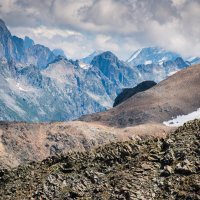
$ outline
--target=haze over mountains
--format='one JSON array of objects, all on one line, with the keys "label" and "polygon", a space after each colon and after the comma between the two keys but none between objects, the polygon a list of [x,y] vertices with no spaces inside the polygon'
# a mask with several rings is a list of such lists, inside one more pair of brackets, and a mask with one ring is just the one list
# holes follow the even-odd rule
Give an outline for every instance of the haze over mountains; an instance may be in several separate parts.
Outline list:
[{"label": "haze over mountains", "polygon": [[[1,19],[0,24],[0,93],[1,97],[0,102],[0,107],[1,113],[0,120],[19,121],[58,121],[74,119],[86,114],[98,112],[112,107],[115,98],[121,92],[123,88],[132,87],[143,81],[148,80],[159,82],[174,73],[190,65],[189,61],[184,61],[178,54],[164,50],[161,48],[156,47],[139,50],[132,57],[129,62],[121,61],[111,52],[95,52],[86,58],[75,61],[66,58],[61,50],[57,50],[51,51],[49,48],[39,44],[34,44],[34,41],[27,37],[23,39],[11,35],[4,22]],[[160,52],[156,58],[154,54]]]}]

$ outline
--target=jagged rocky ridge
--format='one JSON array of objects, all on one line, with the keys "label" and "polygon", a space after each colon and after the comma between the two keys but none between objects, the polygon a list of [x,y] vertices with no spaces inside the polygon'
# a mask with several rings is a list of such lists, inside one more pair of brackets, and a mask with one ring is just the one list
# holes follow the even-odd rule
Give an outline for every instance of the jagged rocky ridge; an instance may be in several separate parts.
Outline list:
[{"label": "jagged rocky ridge", "polygon": [[0,55],[1,63],[8,63],[8,65],[12,65],[16,67],[23,67],[29,65],[35,65],[40,69],[44,68],[49,63],[53,61],[56,57],[50,49],[42,45],[38,44],[34,44],[33,40],[27,37],[26,36],[24,40],[16,36],[12,36],[10,32],[7,28],[4,22],[0,19]]},{"label": "jagged rocky ridge", "polygon": [[164,79],[171,74],[188,66],[184,61],[175,54],[172,61],[166,61],[161,64],[157,63],[135,66],[131,66],[127,63],[119,60],[112,52],[97,52],[88,58],[93,60],[88,65],[80,62],[90,62],[88,59],[79,61],[68,60],[63,54],[63,52],[53,51],[43,45],[35,44],[34,41],[27,37],[23,39],[11,35],[4,22],[1,19],[0,24],[0,114],[0,121],[31,121],[35,122],[40,121],[60,121],[78,118],[82,115],[103,111],[112,107],[115,97],[125,88],[132,87],[145,80],[152,80],[158,82]]},{"label": "jagged rocky ridge", "polygon": [[164,139],[152,138],[148,138],[141,140],[125,142],[113,143],[100,147],[95,150],[84,153],[73,153],[56,157],[51,157],[41,162],[33,162],[9,171],[10,170],[0,169],[0,199],[68,199],[138,199],[172,200],[178,199],[187,200],[185,199],[200,200],[200,181],[199,177],[200,169],[200,120],[194,120],[177,129],[174,133],[169,135]]}]

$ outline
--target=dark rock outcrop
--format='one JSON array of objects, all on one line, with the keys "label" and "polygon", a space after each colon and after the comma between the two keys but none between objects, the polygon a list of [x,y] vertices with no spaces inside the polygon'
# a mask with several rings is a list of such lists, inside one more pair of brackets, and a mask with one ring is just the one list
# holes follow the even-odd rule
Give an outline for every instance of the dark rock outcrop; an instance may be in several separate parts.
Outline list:
[{"label": "dark rock outcrop", "polygon": [[149,89],[156,85],[157,83],[153,81],[145,81],[141,83],[136,86],[137,87],[131,88],[127,88],[123,89],[123,90],[116,98],[114,102],[113,107],[114,107],[120,104],[125,101],[129,98],[138,93]]}]

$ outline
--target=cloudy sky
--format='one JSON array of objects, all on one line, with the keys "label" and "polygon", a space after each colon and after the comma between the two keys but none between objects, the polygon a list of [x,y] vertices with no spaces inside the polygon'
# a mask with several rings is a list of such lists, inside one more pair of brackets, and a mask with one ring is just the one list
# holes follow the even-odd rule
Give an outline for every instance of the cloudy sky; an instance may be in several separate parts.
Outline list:
[{"label": "cloudy sky", "polygon": [[200,56],[200,0],[0,0],[0,16],[6,23],[13,34],[22,37],[26,35],[34,39],[36,43],[43,44],[51,48],[62,48],[68,57],[73,58],[78,58],[83,57],[96,50],[111,50],[122,59],[126,59],[138,48],[149,46],[160,46],[180,53],[184,56]]}]

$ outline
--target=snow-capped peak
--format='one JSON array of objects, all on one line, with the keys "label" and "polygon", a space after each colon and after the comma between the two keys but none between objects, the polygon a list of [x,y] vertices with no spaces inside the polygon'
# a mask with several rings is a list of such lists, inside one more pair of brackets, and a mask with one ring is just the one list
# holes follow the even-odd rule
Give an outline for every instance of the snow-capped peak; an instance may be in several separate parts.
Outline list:
[{"label": "snow-capped peak", "polygon": [[143,49],[139,49],[133,53],[131,57],[127,60],[127,62],[131,62],[132,61],[136,58],[137,58],[137,57],[140,53],[142,50]]},{"label": "snow-capped peak", "polygon": [[200,57],[191,57],[187,59],[188,62],[192,64],[199,64],[200,62]]},{"label": "snow-capped peak", "polygon": [[142,64],[159,64],[164,62],[165,61],[172,60],[172,61],[176,59],[176,58],[181,56],[179,54],[169,51],[168,51],[160,47],[150,47],[146,48],[138,49],[136,52],[135,50],[134,54],[126,61],[133,66],[139,65]]}]

